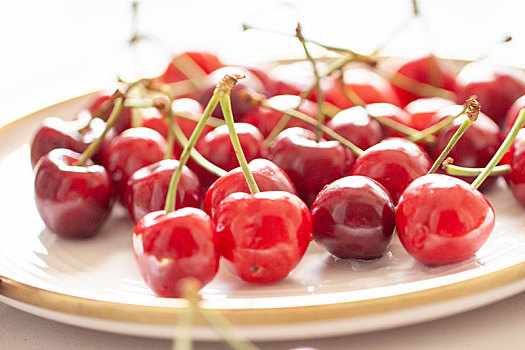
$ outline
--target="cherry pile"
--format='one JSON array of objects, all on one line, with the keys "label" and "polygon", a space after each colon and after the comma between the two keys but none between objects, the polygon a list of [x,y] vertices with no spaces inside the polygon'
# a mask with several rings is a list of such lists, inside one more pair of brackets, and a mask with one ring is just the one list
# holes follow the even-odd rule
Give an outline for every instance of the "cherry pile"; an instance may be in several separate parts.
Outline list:
[{"label": "cherry pile", "polygon": [[[480,61],[466,65],[458,74],[448,61],[429,55],[408,60],[388,75],[375,58],[349,52],[329,63],[313,61],[304,45],[308,61],[260,67],[227,66],[209,52],[185,52],[177,55],[160,76],[130,83],[120,82],[116,89],[101,94],[69,123],[57,118],[46,118],[31,143],[31,160],[35,173],[35,199],[39,213],[49,229],[58,235],[71,238],[93,237],[111,214],[113,205],[122,205],[136,224],[132,235],[133,247],[139,269],[147,285],[160,296],[181,297],[181,282],[195,277],[202,286],[213,279],[221,262],[243,281],[263,284],[274,283],[287,277],[303,257],[311,239],[338,258],[368,260],[383,256],[396,231],[405,249],[422,264],[438,265],[461,261],[474,255],[491,235],[495,220],[494,209],[478,189],[487,190],[499,174],[503,174],[519,203],[525,206],[525,133],[514,140],[525,115],[519,111],[525,106],[525,80],[521,72]],[[454,159],[445,163],[446,171],[459,175],[452,177],[439,168],[446,153]],[[469,99],[476,95],[483,111]],[[473,107],[478,107],[475,117],[471,117]]]}]

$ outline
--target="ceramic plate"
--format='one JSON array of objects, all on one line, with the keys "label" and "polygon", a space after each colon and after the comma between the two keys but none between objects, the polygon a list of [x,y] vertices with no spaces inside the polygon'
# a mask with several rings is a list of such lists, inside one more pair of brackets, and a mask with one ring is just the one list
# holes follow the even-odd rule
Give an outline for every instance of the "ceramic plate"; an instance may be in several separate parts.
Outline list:
[{"label": "ceramic plate", "polygon": [[[367,262],[336,260],[313,242],[304,258],[292,274],[282,282],[268,286],[253,285],[242,282],[222,268],[216,278],[201,291],[204,307],[219,310],[244,334],[255,340],[272,340],[331,336],[375,330],[428,320],[457,313],[496,301],[525,290],[525,210],[516,203],[502,181],[487,195],[496,210],[497,220],[493,235],[475,257],[461,263],[431,268],[419,264],[406,253],[396,238],[382,259]],[[33,175],[29,158],[29,142],[40,122],[49,115],[69,119],[92,99],[94,95],[85,95],[41,110],[0,129],[0,212],[3,218],[0,231],[0,300],[7,304],[49,319],[99,330],[144,336],[171,338],[175,333],[177,317],[185,304],[183,300],[156,297],[144,284],[137,269],[131,247],[132,226],[121,207],[115,208],[110,220],[95,238],[83,240],[62,239],[46,229],[36,210],[33,198]],[[201,339],[215,339],[215,333],[200,322],[194,330],[194,337]]]}]

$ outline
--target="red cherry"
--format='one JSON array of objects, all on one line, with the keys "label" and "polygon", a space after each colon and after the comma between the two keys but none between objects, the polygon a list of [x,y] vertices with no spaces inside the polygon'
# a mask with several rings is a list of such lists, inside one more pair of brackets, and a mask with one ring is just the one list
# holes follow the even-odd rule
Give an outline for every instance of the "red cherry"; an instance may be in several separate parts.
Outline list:
[{"label": "red cherry", "polygon": [[326,185],[348,174],[356,157],[351,152],[336,141],[327,141],[322,139],[318,142],[315,141],[315,134],[311,131],[299,128],[291,128],[283,131],[279,135],[271,145],[268,150],[268,158],[285,171],[292,180],[296,187],[300,198],[304,200],[308,205],[312,204],[318,192]]},{"label": "red cherry", "polygon": [[[263,159],[254,159],[249,164],[249,168],[254,177],[260,191],[283,191],[296,194],[296,190],[294,184],[282,169],[269,160]],[[222,200],[232,193],[238,192],[251,193],[243,174],[242,169],[239,167],[230,171],[225,175],[221,177],[211,185],[206,193],[204,201],[204,211],[213,218],[215,213],[216,208]]]},{"label": "red cherry", "polygon": [[508,151],[505,155],[501,162],[503,164],[508,164],[511,166],[511,170],[509,174],[505,175],[505,179],[515,199],[523,206],[525,206],[525,131],[520,130]]},{"label": "red cherry", "polygon": [[[395,105],[388,103],[372,103],[374,104],[369,104],[365,107],[369,114],[369,115],[380,118],[386,118],[390,119],[407,126],[411,126],[411,116],[406,111]],[[382,126],[383,134],[383,138],[394,137],[404,137],[405,135],[385,126]]]},{"label": "red cherry", "polygon": [[[276,82],[277,87],[275,95],[298,95],[305,91],[315,84],[315,76],[310,62],[293,62],[295,63],[277,65],[269,71],[270,78]],[[322,87],[324,90],[326,83],[330,84],[329,81],[335,80],[331,77],[327,77],[322,80]],[[312,101],[316,101],[316,89],[314,89],[307,98]]]},{"label": "red cherry", "polygon": [[83,238],[93,236],[101,227],[109,216],[113,205],[114,193],[110,179],[104,168],[89,161],[86,166],[77,166],[73,165],[80,159],[81,154],[65,149],[54,149],[40,159],[35,168],[35,199],[38,212],[48,228],[52,231],[61,236],[73,238]]},{"label": "red cherry", "polygon": [[[449,154],[454,160],[455,165],[467,167],[484,167],[494,155],[501,144],[503,139],[498,127],[486,114],[480,113],[476,122],[472,124],[466,132],[456,144]],[[441,131],[438,136],[438,142],[433,153],[435,159],[441,153],[448,143],[452,136],[467,116],[463,115],[455,120]],[[454,116],[460,113],[463,107],[456,105],[441,110],[436,116],[440,117]],[[486,179],[481,188],[486,188],[498,178],[494,176]],[[470,182],[475,179],[472,177],[460,177],[464,180]]]},{"label": "red cherry", "polygon": [[440,120],[436,120],[436,114],[440,109],[456,104],[450,100],[437,97],[433,98],[421,98],[413,101],[408,104],[404,109],[411,115],[411,123],[408,125],[413,128],[419,130],[423,130],[433,125]]},{"label": "red cherry", "polygon": [[[389,82],[385,79],[377,74],[367,69],[352,69],[345,71],[343,77],[344,84],[358,95],[365,104],[384,102],[399,105],[399,101]],[[325,100],[333,104],[342,109],[346,109],[355,105],[348,99],[342,90],[340,84],[334,81],[330,87],[326,87],[325,96]]]},{"label": "red cherry", "polygon": [[187,278],[195,278],[203,285],[209,283],[217,273],[219,264],[219,256],[215,244],[215,227],[211,219],[201,210],[194,208],[183,208],[166,214],[164,210],[150,213],[138,221],[133,231],[132,239],[134,252],[140,272],[146,284],[157,294],[162,297],[182,297],[182,281]]},{"label": "red cherry", "polygon": [[382,140],[382,130],[380,124],[369,116],[368,110],[360,106],[357,106],[341,111],[330,120],[326,125],[337,133],[353,143],[361,149],[366,149]]},{"label": "red cherry", "polygon": [[219,250],[225,261],[228,269],[243,280],[248,282],[266,284],[277,282],[288,276],[302,258],[311,240],[312,228],[311,218],[308,208],[298,197],[286,192],[272,191],[253,194],[239,193],[234,193],[225,198],[218,206],[214,218],[216,228]]},{"label": "red cherry", "polygon": [[517,99],[511,106],[506,115],[504,124],[503,128],[503,132],[506,136],[511,129],[518,116],[521,109],[525,107],[525,95]]},{"label": "red cherry", "polygon": [[142,128],[132,128],[125,131],[112,140],[104,155],[104,164],[112,180],[113,180],[119,201],[123,203],[127,182],[128,180],[135,171],[146,166],[154,163],[163,159],[167,146],[166,140],[157,132],[148,128],[140,127]]},{"label": "red cherry", "polygon": [[[414,58],[406,62],[397,69],[396,73],[412,79],[416,81],[428,84],[451,91],[454,91],[454,83],[455,75],[451,64],[447,61],[430,54],[420,57]],[[414,94],[394,85],[392,85],[400,101],[402,106],[404,106],[421,97]]]},{"label": "red cherry", "polygon": [[[190,59],[198,66],[207,74],[211,73],[211,72],[224,66],[216,56],[208,52],[187,51],[175,56],[173,60],[177,59],[181,56],[185,56]],[[171,83],[186,80],[189,78],[177,68],[174,64],[170,63],[166,69],[157,79],[164,83]]]},{"label": "red cherry", "polygon": [[465,66],[458,75],[456,79],[457,103],[463,103],[470,95],[476,95],[478,100],[481,104],[484,112],[498,124],[502,125],[507,112],[516,99],[525,94],[525,73],[519,70],[506,67],[493,65],[486,62],[474,62]]},{"label": "red cherry", "polygon": [[314,240],[336,257],[346,259],[361,259],[365,260],[377,258],[383,255],[391,239],[395,225],[395,216],[394,205],[385,188],[377,182],[364,176],[347,176],[325,186],[316,198],[312,206],[313,232]]},{"label": "red cherry", "polygon": [[428,155],[422,149],[412,142],[399,138],[391,138],[382,141],[363,152],[361,156],[357,158],[351,171],[351,175],[361,175],[369,177],[375,180],[385,187],[391,196],[394,203],[397,203],[399,197],[408,185],[417,178],[426,174],[431,167],[432,163]]},{"label": "red cherry", "polygon": [[[264,137],[268,137],[283,116],[283,114],[275,110],[260,106],[253,110],[244,117],[242,121],[256,126],[261,132]],[[296,109],[301,97],[293,95],[281,95],[268,98],[268,103],[272,106],[280,110]],[[296,110],[314,118],[317,118],[317,108],[316,104],[308,100],[304,100],[298,109]],[[314,131],[315,127],[310,124],[294,118],[291,118],[286,127],[288,128],[295,127],[300,127]]]},{"label": "red cherry", "polygon": [[[111,103],[114,96],[115,89],[111,89],[103,92],[88,108],[90,114],[103,119],[106,120],[109,116],[114,107],[107,108],[105,105]],[[121,112],[113,127],[117,135],[127,129],[131,128],[131,108],[124,107]]]},{"label": "red cherry", "polygon": [[[127,186],[124,203],[133,222],[136,222],[148,213],[160,210],[164,208],[171,178],[179,163],[176,159],[166,159],[152,164],[135,171],[128,181]],[[199,183],[198,177],[188,168],[184,166],[177,189],[176,208],[191,207],[200,208],[202,201],[202,190]]]},{"label": "red cherry", "polygon": [[400,241],[409,253],[416,259],[424,264],[431,265],[441,265],[461,261],[473,256],[487,240],[494,227],[495,215],[491,205],[479,191],[473,189],[464,181],[446,175],[432,174],[420,178],[411,183],[403,193],[399,201],[396,218],[396,228]]},{"label": "red cherry", "polygon": [[[198,141],[196,148],[208,161],[227,171],[231,170],[239,166],[238,161],[231,143],[227,125],[222,125],[208,133]],[[235,123],[234,127],[237,134],[247,161],[250,161],[256,158],[261,158],[264,154],[263,137],[256,127],[250,124],[244,123]],[[196,172],[204,186],[208,186],[216,180],[217,176],[212,174],[195,163],[192,162],[190,168]]]}]

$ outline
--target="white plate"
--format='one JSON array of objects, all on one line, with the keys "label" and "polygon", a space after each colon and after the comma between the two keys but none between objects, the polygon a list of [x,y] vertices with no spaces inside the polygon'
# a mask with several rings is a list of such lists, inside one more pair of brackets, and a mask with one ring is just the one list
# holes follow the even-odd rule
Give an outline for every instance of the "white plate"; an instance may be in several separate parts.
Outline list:
[{"label": "white plate", "polygon": [[[269,286],[250,285],[241,281],[222,268],[214,280],[201,291],[205,307],[221,310],[247,337],[258,340],[291,339],[340,335],[374,330],[419,322],[457,313],[496,301],[525,290],[525,219],[524,212],[501,182],[488,195],[496,210],[497,220],[493,235],[475,257],[461,263],[432,268],[421,265],[409,256],[395,238],[384,258],[375,261],[363,262],[336,260],[313,243],[295,271],[285,281]],[[62,239],[46,229],[35,208],[33,197],[33,175],[29,158],[29,141],[44,117],[57,116],[68,119],[92,99],[93,95],[86,95],[52,106],[21,119],[0,129],[0,194],[0,212],[3,220],[0,231],[0,301],[29,312],[58,321],[99,330],[145,336],[171,338],[174,334],[178,315],[185,304],[183,300],[158,298],[144,284],[137,270],[131,247],[132,224],[126,219],[122,208],[116,207],[110,220],[95,238],[84,240]],[[193,331],[197,339],[215,339],[215,334],[201,322]]]}]

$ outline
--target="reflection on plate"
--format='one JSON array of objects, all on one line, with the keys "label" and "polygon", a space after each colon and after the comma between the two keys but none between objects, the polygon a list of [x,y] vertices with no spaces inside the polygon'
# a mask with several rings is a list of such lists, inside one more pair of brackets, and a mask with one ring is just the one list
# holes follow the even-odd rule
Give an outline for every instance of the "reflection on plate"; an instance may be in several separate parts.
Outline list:
[{"label": "reflection on plate", "polygon": [[[486,304],[525,290],[525,214],[500,182],[487,196],[495,207],[497,217],[496,228],[491,238],[475,257],[461,263],[432,268],[421,265],[411,258],[396,239],[382,258],[372,262],[336,260],[313,243],[295,271],[285,281],[269,286],[260,286],[244,283],[222,268],[214,280],[201,291],[205,307],[219,309],[243,332],[252,338],[261,340],[304,338],[354,333],[418,322],[456,313]],[[29,158],[29,142],[40,121],[49,115],[70,118],[93,97],[85,95],[42,110],[0,129],[0,170],[2,174],[0,210],[4,219],[0,231],[0,275],[3,281],[0,287],[0,300],[15,307],[58,321],[101,330],[155,337],[172,337],[179,312],[184,305],[182,300],[158,298],[144,284],[137,270],[131,247],[131,225],[121,207],[116,207],[110,221],[95,238],[84,240],[69,240],[58,237],[46,229],[35,208],[33,197],[33,176]],[[200,324],[194,332],[199,339],[214,339],[213,331]]]}]

